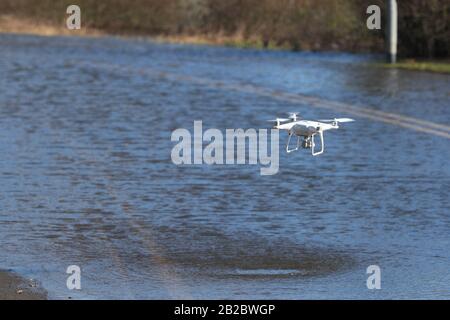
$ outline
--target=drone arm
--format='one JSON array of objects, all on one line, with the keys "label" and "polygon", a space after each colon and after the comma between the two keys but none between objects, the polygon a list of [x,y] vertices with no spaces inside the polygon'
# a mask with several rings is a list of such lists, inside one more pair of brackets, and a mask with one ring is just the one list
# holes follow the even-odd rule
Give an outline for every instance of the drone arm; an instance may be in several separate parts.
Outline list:
[{"label": "drone arm", "polygon": [[316,156],[322,154],[324,151],[324,141],[323,132],[321,129],[318,133],[320,137],[321,144],[321,148],[320,151],[315,152],[315,143],[314,138],[317,133],[312,135],[312,144],[311,151],[313,156]]}]

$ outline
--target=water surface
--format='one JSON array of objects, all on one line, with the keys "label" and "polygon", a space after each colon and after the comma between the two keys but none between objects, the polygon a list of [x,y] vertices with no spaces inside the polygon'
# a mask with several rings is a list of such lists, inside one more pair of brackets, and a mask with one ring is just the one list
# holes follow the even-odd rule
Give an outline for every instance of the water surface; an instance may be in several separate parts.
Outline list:
[{"label": "water surface", "polygon": [[[449,138],[336,110],[314,107],[303,97],[314,97],[322,102],[335,101],[354,107],[392,113],[445,125],[449,125],[449,75],[376,68],[367,63],[372,57],[346,54],[299,53],[166,44],[110,38],[92,39],[0,35],[0,202],[0,266],[40,280],[52,298],[165,298],[295,299],[450,298],[450,202]],[[172,130],[182,127],[192,130],[193,120],[202,120],[205,128],[268,128],[266,120],[296,110],[304,117],[314,119],[350,116],[358,120],[326,136],[326,153],[316,158],[305,152],[286,154],[283,150],[286,136],[280,135],[280,173],[261,177],[258,166],[175,166],[170,160]],[[67,290],[65,269],[73,263],[82,267],[82,291]],[[366,268],[374,263],[382,268],[382,290],[366,289]],[[279,93],[297,95],[296,99],[280,99]]]}]

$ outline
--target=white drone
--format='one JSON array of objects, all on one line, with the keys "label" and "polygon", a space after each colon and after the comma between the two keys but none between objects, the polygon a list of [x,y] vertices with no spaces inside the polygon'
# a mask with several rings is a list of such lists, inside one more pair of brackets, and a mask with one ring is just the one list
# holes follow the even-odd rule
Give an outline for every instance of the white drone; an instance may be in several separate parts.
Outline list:
[{"label": "white drone", "polygon": [[[321,120],[314,121],[308,120],[298,119],[298,113],[289,113],[289,118],[277,118],[273,120],[268,120],[270,121],[277,122],[273,129],[288,130],[288,139],[286,147],[286,152],[289,153],[297,150],[301,147],[306,149],[310,149],[313,156],[321,155],[324,151],[324,143],[323,132],[330,129],[339,129],[339,123],[350,122],[355,120],[348,118],[340,118]],[[320,137],[321,143],[320,151],[316,151],[314,138],[317,133]],[[290,140],[293,134],[297,136],[297,144],[295,148],[290,149]],[[300,143],[301,137],[304,140]]]}]

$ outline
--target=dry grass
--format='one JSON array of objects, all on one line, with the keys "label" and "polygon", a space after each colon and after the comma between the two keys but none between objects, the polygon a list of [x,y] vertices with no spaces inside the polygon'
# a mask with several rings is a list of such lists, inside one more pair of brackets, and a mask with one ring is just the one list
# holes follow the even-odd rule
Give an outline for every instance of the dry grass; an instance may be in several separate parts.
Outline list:
[{"label": "dry grass", "polygon": [[[83,36],[96,37],[111,34],[100,30],[83,26],[80,30],[69,30],[64,24],[58,25],[47,23],[25,18],[20,18],[9,15],[0,15],[0,33],[10,33],[25,34],[45,36]],[[257,38],[246,38],[239,32],[234,35],[213,34],[195,35],[169,35],[147,36],[142,36],[158,42],[163,42],[183,44],[223,45],[228,46],[241,47],[262,48],[264,44]],[[269,44],[269,49],[289,49],[291,48],[279,46]]]},{"label": "dry grass", "polygon": [[281,45],[271,42],[270,41],[266,47],[261,40],[256,37],[250,38],[244,38],[241,34],[229,35],[198,35],[172,35],[154,36],[146,37],[155,41],[182,44],[216,45],[221,46],[229,46],[241,48],[272,49],[284,49],[289,50],[294,48],[288,44]]},{"label": "dry grass", "polygon": [[84,27],[79,30],[69,30],[63,23],[59,26],[52,24],[42,22],[38,22],[34,20],[25,18],[20,18],[9,15],[0,15],[0,33],[14,33],[29,34],[45,36],[65,35],[68,36],[100,36],[106,34],[103,32],[92,28]]}]

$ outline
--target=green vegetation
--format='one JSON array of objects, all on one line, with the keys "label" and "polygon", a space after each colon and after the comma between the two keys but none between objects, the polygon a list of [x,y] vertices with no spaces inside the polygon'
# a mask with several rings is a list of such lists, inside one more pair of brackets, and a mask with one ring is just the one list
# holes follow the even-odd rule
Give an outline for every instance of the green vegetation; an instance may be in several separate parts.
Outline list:
[{"label": "green vegetation", "polygon": [[413,60],[404,60],[406,61],[401,61],[395,64],[384,64],[381,66],[388,68],[398,68],[410,70],[425,71],[433,72],[450,74],[450,62],[433,61],[429,61],[417,62]]},{"label": "green vegetation", "polygon": [[[110,34],[148,36],[163,38],[222,44],[246,47],[279,48],[298,50],[342,50],[356,52],[384,52],[384,19],[382,23],[382,30],[368,30],[366,26],[366,10],[369,5],[377,3],[385,14],[385,0],[192,0],[77,0],[75,3],[82,8],[82,24],[84,28]],[[446,0],[409,0],[399,2],[399,54],[403,57],[450,57],[449,26],[450,2]],[[68,0],[0,0],[0,15],[32,21],[35,26],[41,24],[63,28],[65,21],[65,8],[75,2]]]}]

